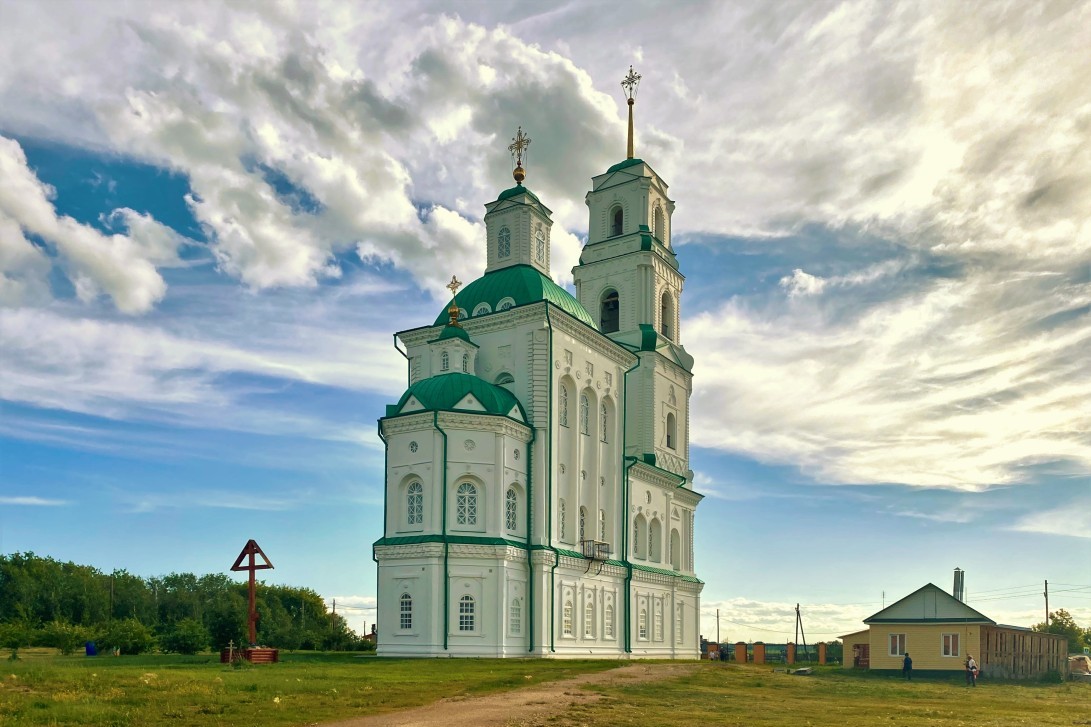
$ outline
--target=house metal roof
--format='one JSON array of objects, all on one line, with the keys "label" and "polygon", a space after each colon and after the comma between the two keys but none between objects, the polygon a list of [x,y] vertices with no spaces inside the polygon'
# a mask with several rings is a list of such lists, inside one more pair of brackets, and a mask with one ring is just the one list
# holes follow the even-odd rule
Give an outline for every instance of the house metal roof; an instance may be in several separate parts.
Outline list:
[{"label": "house metal roof", "polygon": [[469,394],[489,414],[504,416],[526,423],[526,415],[518,399],[508,390],[467,373],[449,372],[418,381],[407,389],[395,406],[388,409],[387,416],[397,415],[411,398],[415,398],[423,408],[413,411],[462,411],[481,412],[475,407],[463,405]]}]

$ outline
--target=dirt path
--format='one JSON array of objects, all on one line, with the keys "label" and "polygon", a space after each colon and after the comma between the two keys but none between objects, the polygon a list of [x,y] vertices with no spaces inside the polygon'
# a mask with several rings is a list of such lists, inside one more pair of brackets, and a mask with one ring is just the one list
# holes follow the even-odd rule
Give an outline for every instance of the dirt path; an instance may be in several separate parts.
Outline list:
[{"label": "dirt path", "polygon": [[601,698],[599,694],[582,688],[591,685],[605,685],[634,684],[652,680],[661,680],[682,677],[698,668],[698,663],[684,664],[636,664],[506,692],[477,697],[444,699],[429,705],[397,712],[361,717],[327,724],[322,727],[421,727],[471,725],[475,727],[508,727],[512,725],[533,724],[546,717],[562,713],[574,705],[593,703]]}]

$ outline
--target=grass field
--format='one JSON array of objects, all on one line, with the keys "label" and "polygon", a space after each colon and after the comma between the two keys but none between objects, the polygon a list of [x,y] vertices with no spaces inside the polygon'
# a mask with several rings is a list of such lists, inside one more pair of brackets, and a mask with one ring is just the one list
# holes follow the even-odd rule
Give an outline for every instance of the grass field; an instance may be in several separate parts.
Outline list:
[{"label": "grass field", "polygon": [[[284,654],[282,664],[239,668],[220,665],[216,656],[64,657],[38,652],[17,661],[0,661],[0,725],[84,724],[89,725],[300,725],[409,708],[450,696],[487,694],[618,666],[617,661],[389,660],[343,654]],[[684,680],[598,688],[604,698],[548,718],[552,726],[697,725],[797,726],[887,725],[905,727],[928,725],[987,727],[1005,725],[1091,725],[1091,684],[1023,684],[983,682],[977,689],[967,689],[959,680],[904,682],[897,678],[847,673],[831,667],[806,678],[773,672],[771,668],[702,663]]]}]

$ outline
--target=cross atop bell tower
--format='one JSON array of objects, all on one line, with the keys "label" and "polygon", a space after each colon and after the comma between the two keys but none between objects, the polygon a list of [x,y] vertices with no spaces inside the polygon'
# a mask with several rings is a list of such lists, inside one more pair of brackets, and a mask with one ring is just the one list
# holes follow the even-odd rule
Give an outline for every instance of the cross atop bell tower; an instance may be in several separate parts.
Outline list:
[{"label": "cross atop bell tower", "polygon": [[635,104],[635,99],[641,78],[641,75],[634,72],[631,64],[628,74],[621,83],[627,97],[628,113],[627,159],[634,159],[634,127],[633,108]]}]

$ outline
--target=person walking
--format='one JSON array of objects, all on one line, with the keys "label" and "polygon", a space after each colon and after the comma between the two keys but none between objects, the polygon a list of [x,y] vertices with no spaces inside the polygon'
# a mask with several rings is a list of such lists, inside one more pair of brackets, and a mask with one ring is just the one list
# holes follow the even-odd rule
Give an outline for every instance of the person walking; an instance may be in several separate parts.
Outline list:
[{"label": "person walking", "polygon": [[972,656],[968,654],[966,665],[966,683],[976,688],[976,680],[978,673],[978,667],[977,663]]},{"label": "person walking", "polygon": [[903,676],[905,679],[910,680],[912,679],[912,659],[907,651],[904,656],[902,668]]}]

